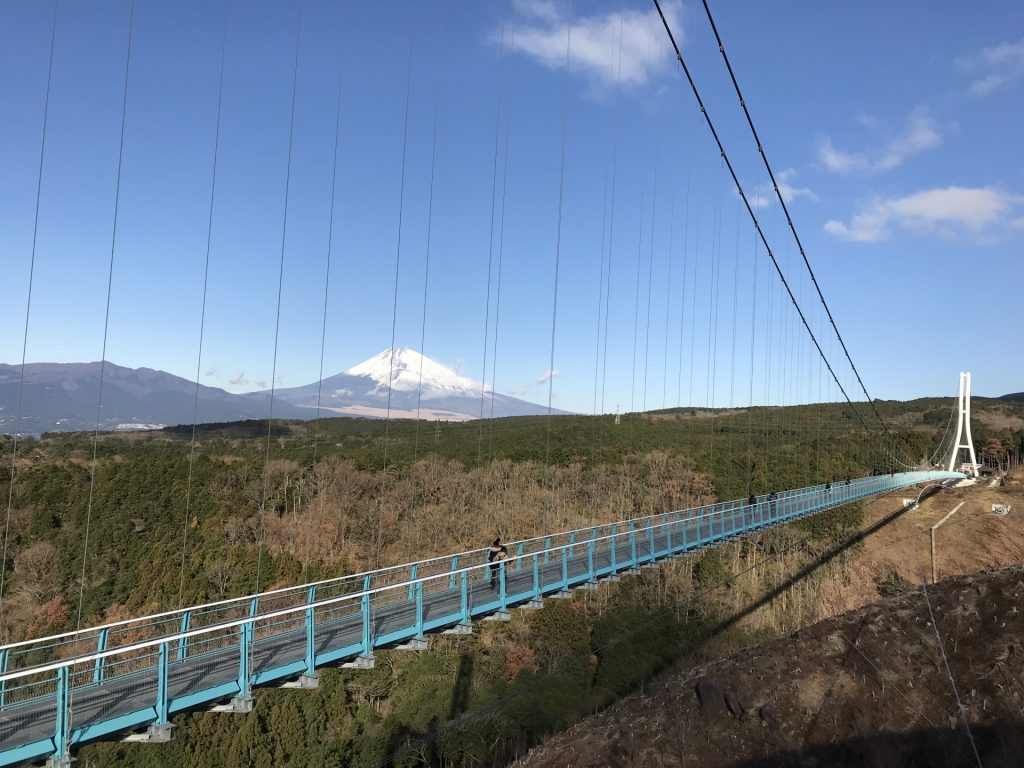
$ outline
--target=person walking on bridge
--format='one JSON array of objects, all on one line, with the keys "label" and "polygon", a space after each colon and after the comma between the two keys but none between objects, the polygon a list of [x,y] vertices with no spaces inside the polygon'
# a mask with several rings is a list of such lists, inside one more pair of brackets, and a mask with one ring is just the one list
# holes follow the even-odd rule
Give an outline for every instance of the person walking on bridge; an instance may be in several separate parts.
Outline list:
[{"label": "person walking on bridge", "polygon": [[488,557],[490,576],[489,583],[492,590],[497,589],[500,568],[500,564],[508,555],[508,551],[506,547],[500,543],[500,538],[496,538],[492,543],[488,550]]},{"label": "person walking on bridge", "polygon": [[496,537],[487,550],[487,562],[489,563],[490,579],[491,588],[493,589],[495,585],[497,577],[497,571],[498,567],[495,559],[503,547],[501,543],[500,537]]}]

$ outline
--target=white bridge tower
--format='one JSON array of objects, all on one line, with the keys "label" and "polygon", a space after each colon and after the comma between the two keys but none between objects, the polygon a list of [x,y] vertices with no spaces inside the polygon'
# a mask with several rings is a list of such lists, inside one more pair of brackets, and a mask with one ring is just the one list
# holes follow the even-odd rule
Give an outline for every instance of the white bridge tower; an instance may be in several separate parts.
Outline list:
[{"label": "white bridge tower", "polygon": [[949,471],[958,471],[956,466],[962,449],[968,449],[970,461],[968,474],[978,477],[979,473],[971,432],[970,417],[971,385],[971,372],[961,372],[959,384],[958,422],[956,438],[949,463]]}]

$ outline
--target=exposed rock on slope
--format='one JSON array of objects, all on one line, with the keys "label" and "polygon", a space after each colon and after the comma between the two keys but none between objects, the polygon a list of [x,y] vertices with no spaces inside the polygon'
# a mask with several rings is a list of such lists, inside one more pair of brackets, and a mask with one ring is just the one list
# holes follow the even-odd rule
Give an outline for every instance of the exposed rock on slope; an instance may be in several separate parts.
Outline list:
[{"label": "exposed rock on slope", "polygon": [[[975,746],[986,768],[1021,766],[1024,756],[1024,569],[1016,567],[949,580],[929,588],[927,601],[920,589],[819,623],[794,634],[659,682],[645,694],[631,697],[544,743],[516,765],[522,768],[546,768],[556,766],[691,766],[714,767],[821,766],[976,766]],[[936,624],[970,731],[962,723],[935,631]]]}]

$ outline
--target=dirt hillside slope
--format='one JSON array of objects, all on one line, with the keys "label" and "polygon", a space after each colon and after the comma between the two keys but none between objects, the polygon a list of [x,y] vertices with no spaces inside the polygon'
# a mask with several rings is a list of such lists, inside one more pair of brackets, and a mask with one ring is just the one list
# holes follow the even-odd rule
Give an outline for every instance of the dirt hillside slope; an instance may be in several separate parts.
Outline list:
[{"label": "dirt hillside slope", "polygon": [[[919,589],[821,622],[787,637],[664,679],[641,695],[634,695],[538,747],[516,764],[520,768],[564,766],[736,767],[799,766],[942,767],[976,765],[975,748],[985,768],[1007,768],[1024,764],[1024,569],[1019,566],[946,580],[928,588],[927,596]],[[969,731],[959,717],[950,675],[955,682]]]}]

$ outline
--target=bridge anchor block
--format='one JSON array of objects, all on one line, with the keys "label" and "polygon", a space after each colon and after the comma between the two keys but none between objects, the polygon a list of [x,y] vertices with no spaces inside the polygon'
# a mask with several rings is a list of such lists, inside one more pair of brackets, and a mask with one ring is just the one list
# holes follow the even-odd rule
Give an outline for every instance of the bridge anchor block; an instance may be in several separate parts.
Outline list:
[{"label": "bridge anchor block", "polygon": [[412,638],[406,642],[395,646],[395,650],[408,651],[426,651],[429,647],[429,641],[425,638]]},{"label": "bridge anchor block", "polygon": [[173,724],[166,723],[164,724],[152,724],[144,732],[129,734],[122,739],[123,742],[144,743],[166,743],[172,741],[172,734]]},{"label": "bridge anchor block", "polygon": [[459,635],[464,636],[473,634],[472,623],[460,623],[443,630],[440,634],[449,635]]},{"label": "bridge anchor block", "polygon": [[319,688],[320,680],[319,675],[310,675],[302,674],[295,680],[286,681],[280,685],[281,688],[290,689],[314,690]]},{"label": "bridge anchor block", "polygon": [[494,613],[484,617],[483,621],[499,621],[506,622],[511,620],[511,612],[499,610]]},{"label": "bridge anchor block", "polygon": [[244,697],[233,697],[226,703],[213,706],[210,710],[212,712],[238,714],[246,714],[250,713],[254,710],[255,702],[252,696]]},{"label": "bridge anchor block", "polygon": [[361,656],[356,657],[352,660],[341,664],[341,668],[352,669],[368,670],[375,668],[375,661],[373,656]]}]

